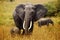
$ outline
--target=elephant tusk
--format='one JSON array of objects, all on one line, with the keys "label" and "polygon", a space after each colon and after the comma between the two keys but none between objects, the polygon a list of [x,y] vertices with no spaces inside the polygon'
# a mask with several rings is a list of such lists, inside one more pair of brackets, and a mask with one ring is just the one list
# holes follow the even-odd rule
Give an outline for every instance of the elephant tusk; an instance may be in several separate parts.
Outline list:
[{"label": "elephant tusk", "polygon": [[25,29],[24,24],[25,26],[25,20],[23,23],[23,29]]},{"label": "elephant tusk", "polygon": [[32,25],[32,20],[30,23],[30,27],[27,29],[31,29]]},{"label": "elephant tusk", "polygon": [[[32,20],[30,23],[30,27],[27,29],[31,29],[32,25]],[[25,20],[23,24],[23,29],[25,29],[25,26],[24,28],[25,24]]]}]

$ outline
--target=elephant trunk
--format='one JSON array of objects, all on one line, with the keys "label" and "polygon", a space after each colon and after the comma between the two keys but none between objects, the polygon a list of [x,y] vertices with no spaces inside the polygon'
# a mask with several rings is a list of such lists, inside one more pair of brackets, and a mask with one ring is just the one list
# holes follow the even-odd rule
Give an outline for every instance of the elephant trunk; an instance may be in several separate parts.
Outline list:
[{"label": "elephant trunk", "polygon": [[32,16],[30,12],[26,12],[25,17],[23,24],[23,29],[25,29],[25,34],[27,34],[32,25]]},{"label": "elephant trunk", "polygon": [[29,30],[32,26],[32,17],[33,19],[32,15],[33,17],[33,12],[34,12],[33,8],[31,4],[27,5],[25,5],[25,11],[24,9],[25,13],[25,16],[23,24],[23,29],[25,29],[25,34],[27,34]]}]

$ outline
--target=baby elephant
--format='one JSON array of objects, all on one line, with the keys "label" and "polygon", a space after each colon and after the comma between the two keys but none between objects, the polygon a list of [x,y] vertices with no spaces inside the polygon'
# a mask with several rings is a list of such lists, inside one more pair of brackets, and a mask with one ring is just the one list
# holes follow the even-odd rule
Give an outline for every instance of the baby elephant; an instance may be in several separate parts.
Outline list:
[{"label": "baby elephant", "polygon": [[38,20],[38,26],[40,26],[40,27],[44,25],[50,26],[49,25],[49,23],[53,25],[54,25],[53,21],[49,18],[42,18]]},{"label": "baby elephant", "polygon": [[10,34],[19,34],[19,28],[15,27],[13,28],[12,28],[10,32],[12,33]]}]

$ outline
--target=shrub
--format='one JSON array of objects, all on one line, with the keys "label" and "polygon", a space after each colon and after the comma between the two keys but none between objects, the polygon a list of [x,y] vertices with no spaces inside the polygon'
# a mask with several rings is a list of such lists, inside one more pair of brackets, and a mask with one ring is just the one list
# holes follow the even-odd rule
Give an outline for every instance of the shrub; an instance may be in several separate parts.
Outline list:
[{"label": "shrub", "polygon": [[55,3],[56,2],[50,2],[46,4],[45,5],[48,10],[48,14],[47,12],[46,16],[55,16],[56,11],[57,9]]}]

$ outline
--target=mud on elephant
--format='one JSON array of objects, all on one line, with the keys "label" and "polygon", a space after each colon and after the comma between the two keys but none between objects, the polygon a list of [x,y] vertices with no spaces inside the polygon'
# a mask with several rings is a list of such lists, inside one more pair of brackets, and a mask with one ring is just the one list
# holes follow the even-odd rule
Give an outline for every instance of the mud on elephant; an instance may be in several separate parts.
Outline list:
[{"label": "mud on elephant", "polygon": [[13,17],[16,27],[18,27],[20,32],[21,29],[23,29],[23,34],[26,34],[34,32],[33,31],[33,29],[34,25],[33,25],[35,21],[36,21],[42,17],[45,17],[43,16],[47,13],[47,9],[45,8],[46,7],[40,4],[32,5],[34,4],[29,3],[27,4],[21,4],[17,6],[13,14]]}]

